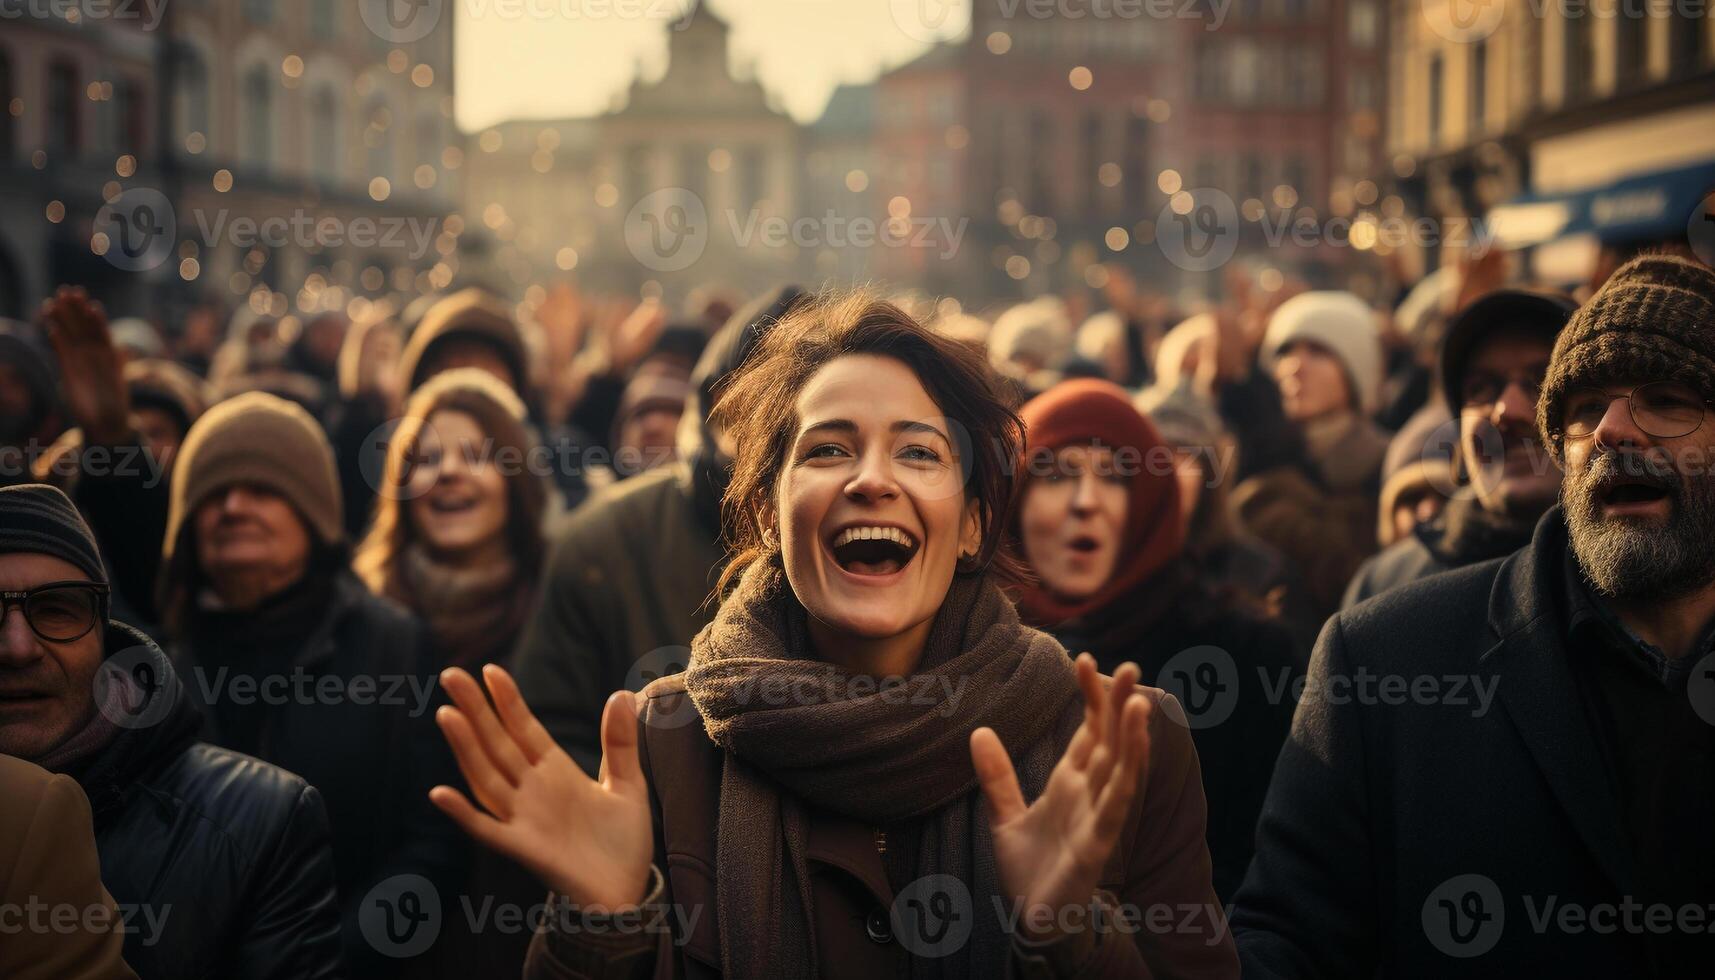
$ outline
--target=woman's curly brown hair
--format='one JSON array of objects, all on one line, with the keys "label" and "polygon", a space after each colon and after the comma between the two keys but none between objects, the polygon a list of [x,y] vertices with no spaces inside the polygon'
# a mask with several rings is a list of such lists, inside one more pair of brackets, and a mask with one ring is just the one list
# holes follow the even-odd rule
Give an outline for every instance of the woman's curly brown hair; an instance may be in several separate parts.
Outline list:
[{"label": "woman's curly brown hair", "polygon": [[740,368],[718,390],[709,423],[730,436],[736,447],[732,477],[723,499],[726,535],[733,558],[721,578],[719,592],[756,560],[778,560],[778,545],[765,535],[776,505],[775,486],[800,423],[795,406],[800,393],[821,367],[844,355],[874,355],[897,359],[913,372],[944,416],[954,422],[952,434],[967,498],[978,501],[983,540],[975,556],[959,561],[959,574],[990,572],[1008,584],[1025,578],[1024,566],[1005,542],[1006,522],[1015,493],[1014,472],[1024,441],[1024,425],[1008,403],[995,375],[981,355],[917,322],[898,307],[865,291],[828,292],[804,300],[765,335]]}]

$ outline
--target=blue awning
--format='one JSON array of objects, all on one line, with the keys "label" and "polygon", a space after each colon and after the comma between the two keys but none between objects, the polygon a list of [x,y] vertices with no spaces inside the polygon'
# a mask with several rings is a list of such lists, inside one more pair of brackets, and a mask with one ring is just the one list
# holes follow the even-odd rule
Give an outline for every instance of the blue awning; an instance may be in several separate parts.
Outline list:
[{"label": "blue awning", "polygon": [[1715,160],[1696,165],[1625,178],[1605,187],[1554,195],[1526,194],[1492,209],[1484,222],[1502,247],[1519,248],[1577,235],[1593,235],[1603,243],[1683,236],[1693,215],[1706,195],[1715,190]]}]

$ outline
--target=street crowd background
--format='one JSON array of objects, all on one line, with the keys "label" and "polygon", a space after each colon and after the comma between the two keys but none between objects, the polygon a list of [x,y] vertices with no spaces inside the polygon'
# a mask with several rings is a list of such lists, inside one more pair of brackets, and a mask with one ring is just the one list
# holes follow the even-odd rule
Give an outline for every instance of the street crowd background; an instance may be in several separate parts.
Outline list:
[{"label": "street crowd background", "polygon": [[[651,871],[677,952],[590,936],[543,897],[559,881],[475,831],[436,786],[500,813],[465,752],[502,756],[468,699],[523,697],[551,743],[591,778],[617,779],[604,707],[631,691],[726,655],[776,537],[750,536],[735,485],[757,489],[736,439],[779,436],[750,415],[793,404],[721,398],[746,367],[812,363],[815,321],[861,353],[885,321],[974,389],[918,377],[961,459],[1014,449],[980,557],[1006,583],[1005,612],[1129,687],[1165,689],[1193,753],[1157,736],[1157,769],[1189,758],[1197,817],[1186,907],[1134,964],[1106,946],[1009,947],[1016,970],[1127,976],[1500,975],[1540,953],[1516,910],[1503,939],[1491,912],[1556,890],[1581,902],[1605,889],[1504,853],[1457,876],[1384,850],[1430,823],[1434,833],[1518,840],[1534,796],[1513,813],[1401,742],[1429,704],[1479,726],[1444,743],[1509,776],[1514,750],[1494,750],[1498,679],[1468,661],[1391,668],[1362,643],[1424,644],[1436,625],[1489,623],[1489,592],[1405,592],[1416,581],[1512,555],[1567,554],[1560,440],[1603,418],[1588,389],[1620,385],[1639,431],[1702,440],[1715,379],[1715,31],[1703,6],[1461,0],[861,1],[896,39],[862,80],[834,82],[815,114],[787,108],[789,77],[736,63],[736,24],[770,45],[838,47],[838,31],[740,4],[0,0],[0,976],[715,976],[767,958],[704,921],[684,882],[715,870],[718,842]],[[1596,851],[1624,895],[1714,918],[1709,786],[1715,666],[1701,632],[1661,670],[1665,695],[1594,668],[1578,691],[1620,720],[1542,757],[1551,800],[1595,792],[1583,777],[1615,772],[1616,815],[1567,802],[1541,847]],[[969,842],[923,811],[871,817],[886,903],[845,908],[819,890],[807,961],[916,973],[963,960],[975,974],[994,938],[967,921],[983,915],[983,859],[951,891],[919,873]],[[497,19],[529,28],[568,19],[648,24],[656,61],[595,114],[461,124],[454,33]],[[949,721],[972,795],[978,701],[1028,714],[1028,698],[947,672],[897,678],[863,695]],[[1704,924],[1637,929],[1610,946],[1548,934],[1582,969],[1629,963],[1634,976],[1677,977],[1707,952]],[[790,859],[744,903],[701,881],[722,922],[778,912]],[[1024,442],[935,392],[981,390],[1018,418]],[[1647,477],[1636,492],[1691,508],[1709,474]],[[1572,589],[1553,574],[1495,586],[1502,607]],[[787,753],[778,778],[812,802],[846,798],[798,771],[818,768]],[[858,547],[857,567],[904,568],[922,543]],[[1327,704],[1399,709],[1400,728],[1366,730]],[[71,926],[40,924],[55,895],[85,897]],[[1149,863],[1131,851],[1115,880],[1123,906]],[[704,721],[712,705],[652,716],[646,728]],[[815,697],[787,683],[748,696],[800,704]],[[992,488],[967,464],[958,491],[987,503]],[[1680,599],[1703,582],[1653,583],[1641,595]],[[695,759],[651,761],[695,787]],[[1567,719],[1522,713],[1526,737]]]}]

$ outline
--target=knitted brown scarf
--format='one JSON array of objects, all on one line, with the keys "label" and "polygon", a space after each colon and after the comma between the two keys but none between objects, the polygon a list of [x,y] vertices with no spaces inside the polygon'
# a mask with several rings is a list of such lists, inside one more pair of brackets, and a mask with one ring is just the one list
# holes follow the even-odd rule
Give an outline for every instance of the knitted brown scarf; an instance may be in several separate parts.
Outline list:
[{"label": "knitted brown scarf", "polygon": [[508,559],[472,568],[458,568],[436,561],[420,544],[411,542],[401,552],[393,596],[421,615],[428,625],[439,666],[469,666],[506,659],[527,615],[534,591],[533,583],[524,580],[514,562]]},{"label": "knitted brown scarf", "polygon": [[973,898],[974,930],[962,950],[939,959],[913,959],[912,976],[990,977],[1003,974],[1009,947],[992,901],[999,891],[986,805],[981,799],[968,747],[971,730],[992,726],[1012,755],[1027,800],[1039,795],[1079,718],[1062,718],[1077,689],[1071,662],[1051,636],[1021,625],[1012,605],[986,576],[956,576],[935,619],[917,673],[880,688],[843,669],[814,658],[804,612],[776,564],[759,562],[747,570],[712,622],[694,640],[685,683],[712,740],[725,751],[717,830],[717,899],[723,973],[730,977],[815,977],[817,970],[813,901],[805,851],[809,809],[821,809],[880,826],[926,814],[917,875],[950,874],[962,880]]}]

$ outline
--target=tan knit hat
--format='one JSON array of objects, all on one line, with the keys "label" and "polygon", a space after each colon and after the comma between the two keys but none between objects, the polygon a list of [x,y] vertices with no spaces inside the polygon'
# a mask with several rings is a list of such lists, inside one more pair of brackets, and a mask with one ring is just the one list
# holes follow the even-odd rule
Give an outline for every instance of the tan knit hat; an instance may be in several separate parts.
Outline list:
[{"label": "tan knit hat", "polygon": [[1538,401],[1536,425],[1556,463],[1563,463],[1563,413],[1567,391],[1574,386],[1671,380],[1690,385],[1708,397],[1715,397],[1715,270],[1674,255],[1652,254],[1637,257],[1619,268],[1593,297],[1575,313],[1557,338]]},{"label": "tan knit hat", "polygon": [[271,394],[252,391],[217,404],[204,413],[191,428],[178,453],[172,477],[169,516],[163,548],[163,561],[170,563],[191,513],[212,494],[236,483],[255,484],[281,495],[299,511],[313,535],[326,545],[344,544],[342,502],[332,449],[318,422],[302,407]]},{"label": "tan knit hat", "polygon": [[522,335],[508,308],[498,299],[473,286],[440,300],[425,313],[421,322],[411,334],[400,357],[399,376],[405,380],[407,392],[413,391],[428,379],[426,372],[432,348],[455,337],[478,339],[492,346],[506,362],[513,374],[514,384],[521,389],[528,384],[528,360]]}]

